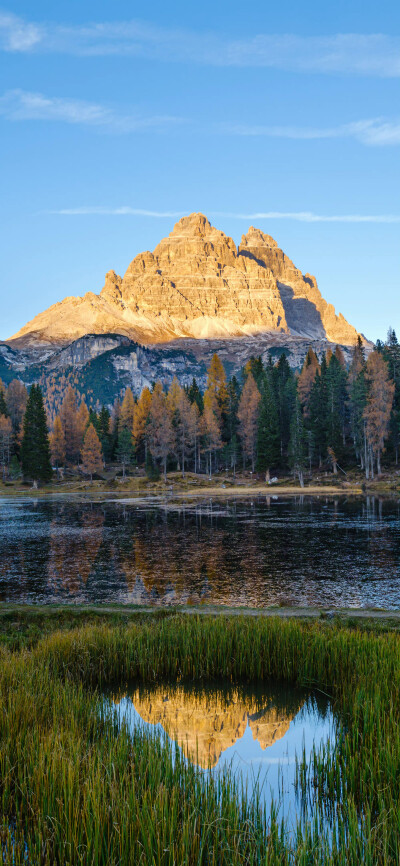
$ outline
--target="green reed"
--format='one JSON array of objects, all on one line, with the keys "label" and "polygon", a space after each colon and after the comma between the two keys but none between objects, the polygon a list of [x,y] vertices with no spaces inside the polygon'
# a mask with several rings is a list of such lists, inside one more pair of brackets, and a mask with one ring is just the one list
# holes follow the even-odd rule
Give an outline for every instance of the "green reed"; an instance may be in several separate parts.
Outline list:
[{"label": "green reed", "polygon": [[[336,625],[244,617],[178,617],[122,626],[92,625],[46,636],[34,649],[14,653],[0,649],[0,849],[4,863],[55,864],[203,864],[399,864],[400,858],[400,639],[396,634],[355,631]],[[159,681],[164,678],[201,680],[221,678],[259,682],[270,678],[314,687],[331,696],[339,720],[336,749],[329,742],[314,753],[308,767],[303,759],[298,766],[299,795],[314,800],[314,812],[306,822],[299,822],[294,840],[275,812],[265,814],[256,793],[250,800],[242,796],[238,782],[229,774],[206,781],[167,743],[138,731],[131,734],[104,705],[101,689],[130,680]]]}]

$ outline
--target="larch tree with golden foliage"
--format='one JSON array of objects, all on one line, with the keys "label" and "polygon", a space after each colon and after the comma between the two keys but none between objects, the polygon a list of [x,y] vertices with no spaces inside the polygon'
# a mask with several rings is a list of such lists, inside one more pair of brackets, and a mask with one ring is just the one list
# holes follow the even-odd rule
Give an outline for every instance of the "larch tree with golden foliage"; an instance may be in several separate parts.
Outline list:
[{"label": "larch tree with golden foliage", "polygon": [[148,433],[148,425],[152,401],[152,396],[148,388],[145,386],[137,402],[134,407],[133,415],[132,434],[136,454],[144,453],[145,464],[147,461]]},{"label": "larch tree with golden foliage", "polygon": [[22,427],[22,423],[27,403],[28,395],[25,385],[19,379],[13,379],[8,386],[6,398],[8,412],[12,422],[13,430],[15,435],[18,435]]},{"label": "larch tree with golden foliage", "polygon": [[159,381],[155,386],[152,396],[151,406],[148,426],[149,446],[152,457],[156,460],[160,460],[163,470],[164,480],[167,481],[167,461],[169,456],[174,453],[175,447],[175,436],[171,414],[161,383]]},{"label": "larch tree with golden foliage", "polygon": [[131,388],[127,386],[124,396],[124,398],[121,405],[119,419],[119,433],[123,429],[128,429],[132,432],[133,423],[133,419],[135,406],[135,402]]},{"label": "larch tree with golden foliage", "polygon": [[180,459],[182,472],[182,476],[185,477],[185,467],[187,459],[196,448],[196,436],[198,424],[197,417],[198,409],[195,404],[191,404],[184,390],[181,388],[177,406],[176,431],[177,449]]},{"label": "larch tree with golden foliage", "polygon": [[217,398],[215,392],[212,388],[208,388],[205,393],[204,398],[204,409],[201,421],[202,421],[201,430],[204,443],[204,449],[208,457],[208,472],[210,481],[212,477],[212,455],[215,458],[217,451],[222,448],[221,423],[220,411]]},{"label": "larch tree with golden foliage", "polygon": [[79,450],[81,450],[83,444],[85,433],[89,423],[89,411],[85,401],[82,400],[77,413],[77,431],[79,439]]},{"label": "larch tree with golden foliage", "polygon": [[252,470],[254,473],[256,452],[256,446],[258,435],[258,419],[261,396],[253,376],[250,372],[246,378],[238,406],[238,414],[239,424],[238,431],[242,443],[243,457],[251,460]]},{"label": "larch tree with golden foliage", "polygon": [[365,423],[366,467],[366,478],[371,473],[372,479],[374,476],[374,461],[376,465],[377,473],[381,474],[381,455],[384,450],[385,440],[388,435],[395,387],[389,376],[388,365],[380,352],[374,351],[369,356],[366,364],[365,377],[367,388],[367,403],[363,415]]},{"label": "larch tree with golden foliage", "polygon": [[226,375],[224,367],[218,355],[215,353],[211,360],[207,375],[206,392],[211,392],[215,395],[217,408],[221,420],[228,410],[229,404],[229,395],[227,385]]},{"label": "larch tree with golden foliage", "polygon": [[78,423],[77,398],[75,390],[69,385],[65,394],[59,413],[64,433],[66,454],[66,460],[71,463],[78,461],[81,442],[81,435]]},{"label": "larch tree with golden foliage", "polygon": [[82,464],[82,469],[84,473],[90,476],[90,480],[92,483],[93,474],[101,472],[103,465],[102,450],[100,441],[93,424],[90,424],[86,432],[81,452]]},{"label": "larch tree with golden foliage", "polygon": [[59,467],[64,465],[66,453],[65,444],[65,438],[60,416],[58,415],[55,417],[53,431],[50,436],[50,451],[52,460],[56,467],[58,476]]}]

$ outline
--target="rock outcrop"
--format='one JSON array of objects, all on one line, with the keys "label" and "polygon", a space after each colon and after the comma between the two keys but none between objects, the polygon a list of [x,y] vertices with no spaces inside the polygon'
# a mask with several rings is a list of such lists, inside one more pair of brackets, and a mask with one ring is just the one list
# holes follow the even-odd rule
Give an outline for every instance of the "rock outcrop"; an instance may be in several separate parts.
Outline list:
[{"label": "rock outcrop", "polygon": [[195,213],[181,219],[168,237],[163,239],[153,251],[136,255],[122,278],[113,271],[107,273],[104,286],[99,295],[89,292],[82,297],[68,297],[37,316],[11,338],[15,346],[30,349],[39,343],[43,346],[66,345],[87,334],[121,334],[143,344],[163,343],[182,338],[211,340],[271,334],[284,338],[292,336],[351,345],[357,340],[357,331],[321,297],[315,278],[307,274],[303,276],[270,236],[253,227],[244,235],[238,248],[232,239],[211,225],[204,215]]}]

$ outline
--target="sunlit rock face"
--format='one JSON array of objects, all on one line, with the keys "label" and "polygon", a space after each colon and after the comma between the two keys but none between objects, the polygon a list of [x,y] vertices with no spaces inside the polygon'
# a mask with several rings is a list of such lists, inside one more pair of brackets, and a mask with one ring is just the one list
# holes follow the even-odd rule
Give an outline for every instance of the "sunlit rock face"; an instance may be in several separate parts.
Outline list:
[{"label": "sunlit rock face", "polygon": [[184,338],[211,340],[270,334],[281,335],[283,341],[291,336],[330,341],[346,345],[356,343],[357,331],[322,298],[315,279],[307,274],[303,276],[270,236],[253,227],[242,238],[238,248],[232,239],[211,225],[205,215],[194,213],[181,219],[168,237],[162,240],[153,252],[144,252],[135,257],[122,278],[113,271],[107,273],[104,286],[99,295],[89,292],[82,297],[68,297],[38,315],[13,337],[18,347],[33,348],[37,343],[66,345],[87,334],[121,334],[143,344],[163,343]]},{"label": "sunlit rock face", "polygon": [[[242,737],[249,724],[254,740],[258,740],[263,750],[272,745],[287,733],[290,723],[301,707],[300,701],[295,699],[290,702],[290,707],[271,706],[271,701],[267,701],[268,707],[263,706],[259,699],[243,694],[240,689],[232,688],[228,696],[221,691],[201,692],[196,693],[178,685],[173,688],[160,686],[150,690],[139,687],[127,694],[143,721],[154,725],[159,724],[183,749],[188,758],[202,768],[215,767],[222,753]],[[122,695],[113,700],[118,703]]]}]

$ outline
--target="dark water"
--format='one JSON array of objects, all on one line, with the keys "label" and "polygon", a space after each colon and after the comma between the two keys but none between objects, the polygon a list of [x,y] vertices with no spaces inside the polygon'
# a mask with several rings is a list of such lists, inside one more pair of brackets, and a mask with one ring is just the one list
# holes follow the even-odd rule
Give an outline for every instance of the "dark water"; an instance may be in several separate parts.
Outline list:
[{"label": "dark water", "polygon": [[116,501],[90,502],[47,500],[0,499],[0,600],[18,602],[113,602],[150,604],[219,603],[231,605],[266,606],[274,604],[400,608],[400,506],[398,500],[358,499],[281,499],[272,497],[251,500],[204,501],[195,505],[161,506]]},{"label": "dark water", "polygon": [[313,799],[304,801],[296,784],[296,759],[309,761],[313,748],[317,750],[329,739],[334,747],[336,736],[336,721],[329,702],[324,696],[287,686],[265,684],[261,686],[225,685],[195,686],[165,683],[157,686],[135,686],[108,697],[117,709],[119,721],[125,721],[132,732],[136,727],[164,741],[175,742],[186,759],[196,766],[199,772],[206,776],[210,771],[214,778],[228,769],[233,773],[239,786],[250,798],[257,787],[263,805],[270,811],[273,800],[279,807],[279,817],[294,820],[313,806]]}]

